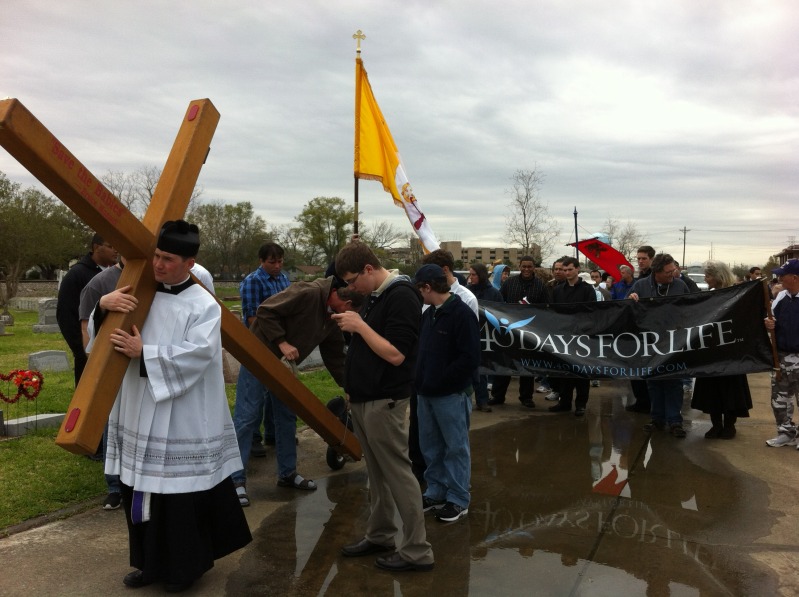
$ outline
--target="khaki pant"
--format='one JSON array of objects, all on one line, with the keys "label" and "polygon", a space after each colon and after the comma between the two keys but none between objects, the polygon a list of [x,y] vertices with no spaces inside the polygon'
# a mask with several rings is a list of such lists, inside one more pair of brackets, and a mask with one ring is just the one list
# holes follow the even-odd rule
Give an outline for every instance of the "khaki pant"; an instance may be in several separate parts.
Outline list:
[{"label": "khaki pant", "polygon": [[[351,404],[351,414],[355,433],[363,449],[370,485],[370,511],[365,538],[376,544],[383,545],[395,544],[397,551],[404,560],[417,564],[431,564],[434,560],[431,545],[427,542],[422,499],[419,485],[412,472],[408,451],[408,437],[405,422],[409,399],[395,400],[384,399],[370,402]],[[397,526],[395,522],[395,511],[398,511],[403,525],[401,543],[397,543]]]}]

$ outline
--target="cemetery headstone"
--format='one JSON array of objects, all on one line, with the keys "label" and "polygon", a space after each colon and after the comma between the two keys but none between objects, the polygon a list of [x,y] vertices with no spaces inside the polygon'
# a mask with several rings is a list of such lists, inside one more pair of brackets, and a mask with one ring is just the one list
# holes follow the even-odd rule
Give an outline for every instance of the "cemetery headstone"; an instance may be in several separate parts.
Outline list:
[{"label": "cemetery headstone", "polygon": [[45,350],[29,354],[28,370],[43,372],[46,371],[70,371],[71,368],[65,351],[55,350]]},{"label": "cemetery headstone", "polygon": [[56,319],[57,299],[51,298],[40,300],[38,309],[39,317],[38,323],[32,327],[34,333],[61,333]]},{"label": "cemetery headstone", "polygon": [[223,370],[224,382],[227,384],[233,384],[237,383],[240,368],[240,364],[224,347],[222,352],[223,360]]}]

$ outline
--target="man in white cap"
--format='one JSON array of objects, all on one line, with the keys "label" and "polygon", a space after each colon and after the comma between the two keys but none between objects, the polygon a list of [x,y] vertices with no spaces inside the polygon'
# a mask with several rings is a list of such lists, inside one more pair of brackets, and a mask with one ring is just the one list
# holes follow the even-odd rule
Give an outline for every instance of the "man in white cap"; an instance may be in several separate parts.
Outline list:
[{"label": "man in white cap", "polygon": [[766,318],[765,323],[766,328],[775,334],[780,368],[779,381],[774,375],[772,382],[771,404],[779,434],[766,442],[769,447],[796,446],[797,429],[792,419],[795,405],[799,400],[799,259],[791,259],[781,267],[772,271],[778,277],[783,289],[775,298],[772,304],[773,317]]}]

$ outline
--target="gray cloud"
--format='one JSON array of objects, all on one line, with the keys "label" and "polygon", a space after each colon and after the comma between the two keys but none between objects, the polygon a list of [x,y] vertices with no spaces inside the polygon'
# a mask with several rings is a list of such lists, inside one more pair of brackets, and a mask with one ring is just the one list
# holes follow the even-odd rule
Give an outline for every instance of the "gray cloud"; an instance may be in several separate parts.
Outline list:
[{"label": "gray cloud", "polygon": [[[471,244],[503,244],[509,178],[515,170],[538,166],[546,176],[542,196],[563,226],[563,244],[570,240],[573,207],[579,209],[580,235],[598,231],[608,216],[636,221],[656,247],[682,254],[679,228],[688,227],[688,261],[701,261],[710,255],[733,262],[760,262],[782,249],[796,229],[787,212],[796,211],[799,75],[795,38],[799,15],[788,2],[699,3],[681,0],[670,3],[522,2],[309,2],[227,6],[209,1],[120,3],[67,0],[60,3],[33,1],[13,3],[0,25],[5,50],[0,56],[0,97],[17,97],[95,173],[163,164],[189,100],[209,97],[222,115],[201,180],[207,198],[251,202],[270,224],[287,223],[314,196],[352,197],[354,30],[365,30],[364,59],[375,94],[401,152],[421,205],[441,240],[457,238]],[[404,215],[377,183],[361,180],[361,205],[366,221],[384,219],[405,228]],[[0,169],[25,185],[34,182],[10,156],[0,151]]]}]

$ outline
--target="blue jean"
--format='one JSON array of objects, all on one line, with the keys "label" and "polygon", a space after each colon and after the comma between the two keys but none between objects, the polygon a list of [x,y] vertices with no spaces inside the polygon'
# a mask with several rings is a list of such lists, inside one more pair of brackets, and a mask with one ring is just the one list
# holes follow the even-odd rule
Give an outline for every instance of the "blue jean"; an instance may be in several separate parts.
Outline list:
[{"label": "blue jean", "polygon": [[283,402],[278,399],[251,373],[245,367],[241,367],[237,383],[235,408],[233,420],[242,461],[244,468],[231,475],[234,483],[246,483],[246,469],[249,459],[254,431],[260,426],[264,406],[267,402],[271,403],[273,412],[276,449],[277,471],[280,478],[289,476],[296,472],[297,453],[295,440],[296,430],[296,416]]},{"label": "blue jean", "polygon": [[272,410],[272,406],[270,401],[265,400],[262,416],[263,416],[263,422],[264,434],[262,435],[260,431],[260,423],[253,433],[253,444],[267,443],[274,444],[275,440],[274,431],[274,419]]},{"label": "blue jean", "polygon": [[487,406],[489,398],[490,398],[488,390],[488,376],[484,375],[479,375],[478,379],[474,385],[474,389],[476,404],[479,406]]},{"label": "blue jean", "polygon": [[428,397],[419,394],[417,407],[419,423],[419,437],[421,449],[427,464],[425,479],[427,486],[424,496],[436,500],[445,500],[467,508],[470,502],[470,454],[469,431],[471,407],[471,399],[464,391],[446,396]]},{"label": "blue jean", "polygon": [[651,404],[651,416],[653,421],[660,422],[664,422],[670,425],[681,425],[683,421],[681,413],[683,398],[683,383],[681,379],[667,379],[665,380],[649,380],[646,382]]}]

